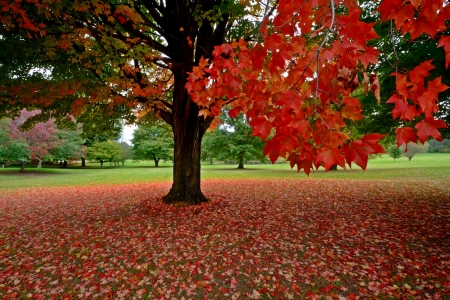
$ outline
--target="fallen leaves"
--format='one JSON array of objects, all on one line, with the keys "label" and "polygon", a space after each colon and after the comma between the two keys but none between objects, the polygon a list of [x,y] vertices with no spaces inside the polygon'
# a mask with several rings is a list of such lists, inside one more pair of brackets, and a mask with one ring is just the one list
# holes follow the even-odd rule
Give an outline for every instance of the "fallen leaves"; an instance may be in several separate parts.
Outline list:
[{"label": "fallen leaves", "polygon": [[246,299],[284,298],[288,299],[329,297],[333,299],[409,297],[418,298],[450,296],[450,240],[449,233],[450,201],[448,184],[440,181],[354,181],[306,179],[290,180],[204,181],[203,191],[212,201],[198,206],[166,206],[159,200],[171,186],[167,183],[156,183],[98,187],[37,188],[6,192],[0,196],[0,293],[4,298],[61,299],[82,298],[97,299],[112,298],[191,299],[215,298]]}]

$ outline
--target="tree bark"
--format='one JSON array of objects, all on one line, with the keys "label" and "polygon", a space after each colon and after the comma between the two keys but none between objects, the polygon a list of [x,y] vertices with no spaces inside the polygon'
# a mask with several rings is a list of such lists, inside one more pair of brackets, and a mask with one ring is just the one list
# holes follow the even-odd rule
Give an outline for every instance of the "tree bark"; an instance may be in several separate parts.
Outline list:
[{"label": "tree bark", "polygon": [[85,163],[86,159],[82,157],[81,158],[82,162],[81,167],[86,167],[86,161]]},{"label": "tree bark", "polygon": [[159,165],[159,160],[161,159],[154,157],[153,160],[154,158],[155,167],[158,167]]},{"label": "tree bark", "polygon": [[101,168],[103,168],[103,165],[104,161],[102,160],[100,160]]},{"label": "tree bark", "polygon": [[63,163],[63,168],[67,168],[68,163],[67,160],[64,160]]},{"label": "tree bark", "polygon": [[334,165],[328,170],[330,171],[334,170],[332,171],[337,170],[337,167],[339,165],[336,165],[338,164]]},{"label": "tree bark", "polygon": [[163,197],[163,202],[168,203],[185,202],[191,205],[208,201],[201,191],[200,182],[201,142],[203,136],[212,121],[210,117],[205,118],[198,116],[199,112],[198,106],[191,100],[184,87],[186,80],[186,72],[193,68],[187,64],[183,64],[179,69],[174,72],[175,81],[174,91],[173,112],[172,127],[174,135],[174,153],[173,182],[172,186],[168,194]]},{"label": "tree bark", "polygon": [[24,161],[20,161],[20,171],[21,173],[25,172],[24,168],[25,166],[25,162]]},{"label": "tree bark", "polygon": [[42,160],[40,159],[38,159],[38,163],[37,168],[41,168],[42,166]]},{"label": "tree bark", "polygon": [[241,153],[240,152],[239,159],[238,169],[244,169],[244,155],[245,154]]}]

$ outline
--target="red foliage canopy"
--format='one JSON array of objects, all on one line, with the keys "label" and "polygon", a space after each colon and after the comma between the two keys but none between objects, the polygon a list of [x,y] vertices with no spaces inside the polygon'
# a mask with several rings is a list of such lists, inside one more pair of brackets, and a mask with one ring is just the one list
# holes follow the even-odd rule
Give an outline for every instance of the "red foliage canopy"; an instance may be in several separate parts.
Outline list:
[{"label": "red foliage canopy", "polygon": [[[333,1],[349,8],[347,13],[337,13],[327,0],[307,1],[285,1],[279,1],[278,13],[273,20],[266,20],[261,30],[264,41],[251,47],[243,40],[216,48],[213,59],[196,67],[191,73],[186,87],[198,105],[205,108],[212,114],[216,114],[224,104],[231,103],[238,110],[245,110],[255,133],[268,141],[265,152],[273,162],[280,156],[287,157],[291,165],[309,172],[313,165],[328,168],[336,164],[342,167],[353,162],[365,170],[369,154],[385,152],[378,142],[383,135],[367,135],[361,138],[352,138],[346,130],[347,123],[363,118],[361,104],[351,94],[360,87],[359,75],[364,77],[363,87],[366,91],[371,89],[380,102],[380,84],[376,74],[367,74],[368,66],[378,62],[377,56],[381,51],[368,45],[368,41],[378,37],[372,25],[360,21],[361,9],[351,0]],[[405,127],[397,129],[398,146],[419,139],[422,143],[430,137],[440,140],[439,128],[447,127],[444,122],[433,118],[438,109],[438,94],[448,88],[439,77],[428,81],[429,71],[435,68],[430,60],[423,62],[407,73],[398,71],[393,74],[396,78],[396,91],[387,102],[394,103],[393,117],[416,122],[415,128]],[[439,45],[445,49],[447,67],[449,63],[449,40],[444,31],[448,29],[446,22],[450,17],[450,7],[442,0],[398,1],[382,1],[377,10],[381,15],[382,21],[394,20],[396,28],[403,34],[410,34],[411,41],[423,35],[427,38],[439,40]]]}]

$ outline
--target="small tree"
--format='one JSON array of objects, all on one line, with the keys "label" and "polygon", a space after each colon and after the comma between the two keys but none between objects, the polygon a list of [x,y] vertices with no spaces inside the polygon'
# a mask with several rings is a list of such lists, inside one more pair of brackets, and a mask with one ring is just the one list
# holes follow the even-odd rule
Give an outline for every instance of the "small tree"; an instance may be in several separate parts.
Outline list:
[{"label": "small tree", "polygon": [[30,152],[28,144],[24,140],[18,139],[12,139],[10,136],[11,131],[9,126],[10,120],[6,119],[4,120],[0,120],[0,162],[3,168],[5,162],[10,161],[18,161],[20,165],[20,172],[24,172],[24,168],[25,164],[30,158]]},{"label": "small tree", "polygon": [[8,127],[7,120],[0,120],[0,163],[2,168],[4,168],[4,164],[7,158],[7,144],[9,141],[8,135],[9,133]]},{"label": "small tree", "polygon": [[137,160],[146,160],[153,159],[155,167],[159,167],[159,160],[173,160],[173,150],[174,144],[173,135],[169,126],[161,123],[157,123],[149,127],[140,125],[134,132],[132,141],[133,145],[133,158]]},{"label": "small tree", "polygon": [[244,163],[249,160],[258,160],[262,162],[267,161],[263,154],[265,143],[258,137],[252,135],[252,129],[244,115],[242,114],[237,115],[236,118],[231,118],[226,111],[219,117],[222,124],[215,130],[206,134],[205,135],[202,145],[203,151],[209,155],[207,156],[221,160],[231,159],[238,162],[238,169],[244,169]]},{"label": "small tree", "polygon": [[402,145],[400,148],[404,156],[408,157],[408,160],[411,161],[413,156],[418,153],[424,153],[428,151],[429,145],[426,141],[424,144],[418,143],[411,143],[411,142],[407,144],[407,151],[404,150],[406,149],[405,145]]},{"label": "small tree", "polygon": [[402,150],[398,148],[394,145],[392,146],[390,146],[387,151],[388,155],[394,159],[394,163],[396,159],[401,157],[402,155]]},{"label": "small tree", "polygon": [[58,129],[57,129],[53,119],[51,119],[45,122],[39,122],[29,128],[23,128],[24,123],[31,118],[38,118],[40,113],[38,110],[32,111],[22,110],[20,116],[10,121],[9,127],[11,131],[10,137],[15,140],[20,140],[26,143],[29,147],[29,153],[32,159],[38,160],[38,168],[40,168],[44,159],[49,157],[50,153],[49,151],[59,144],[57,137]]},{"label": "small tree", "polygon": [[81,137],[81,129],[76,130],[59,130],[58,135],[59,144],[53,148],[50,152],[53,156],[55,158],[64,162],[62,167],[67,167],[67,159],[71,158],[80,157],[86,157],[86,147],[82,145],[86,142]]},{"label": "small tree", "polygon": [[30,150],[29,145],[23,140],[11,139],[8,144],[7,146],[6,153],[6,157],[8,161],[15,161],[19,162],[20,166],[20,172],[23,173],[24,171],[25,163],[31,159]]},{"label": "small tree", "polygon": [[133,151],[132,153],[132,148],[128,143],[124,142],[117,143],[120,148],[120,153],[118,158],[118,162],[122,163],[122,166],[124,166],[124,162],[128,159],[132,157]]},{"label": "small tree", "polygon": [[104,142],[98,142],[87,148],[87,157],[92,160],[99,161],[102,169],[104,161],[109,161],[110,163],[117,160],[120,154],[120,148],[117,143],[111,140]]}]

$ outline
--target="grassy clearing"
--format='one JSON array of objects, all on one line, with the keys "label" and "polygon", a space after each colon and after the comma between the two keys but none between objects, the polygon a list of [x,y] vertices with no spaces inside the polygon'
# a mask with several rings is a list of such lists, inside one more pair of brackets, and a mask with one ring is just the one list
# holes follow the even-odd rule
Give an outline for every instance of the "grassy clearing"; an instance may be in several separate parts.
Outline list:
[{"label": "grassy clearing", "polygon": [[[155,168],[151,162],[127,162],[125,167],[110,167],[106,165],[102,170],[97,163],[88,163],[88,167],[82,168],[75,164],[64,170],[57,166],[38,169],[28,165],[25,174],[19,174],[17,166],[0,169],[0,189],[47,186],[72,186],[107,185],[172,181],[172,165],[166,162]],[[309,178],[360,180],[385,179],[393,180],[414,179],[418,180],[423,178],[439,180],[450,180],[450,154],[426,154],[417,154],[410,162],[405,156],[393,162],[393,159],[386,155],[382,158],[370,160],[366,171],[362,171],[357,165],[351,169],[325,172],[321,169],[311,173]],[[246,165],[244,170],[238,170],[235,165],[215,164],[211,165],[204,163],[202,167],[202,178],[207,180],[212,179],[247,179],[278,178],[303,180],[308,178],[303,172],[298,172],[294,169],[290,169],[288,164],[276,164]]]}]

